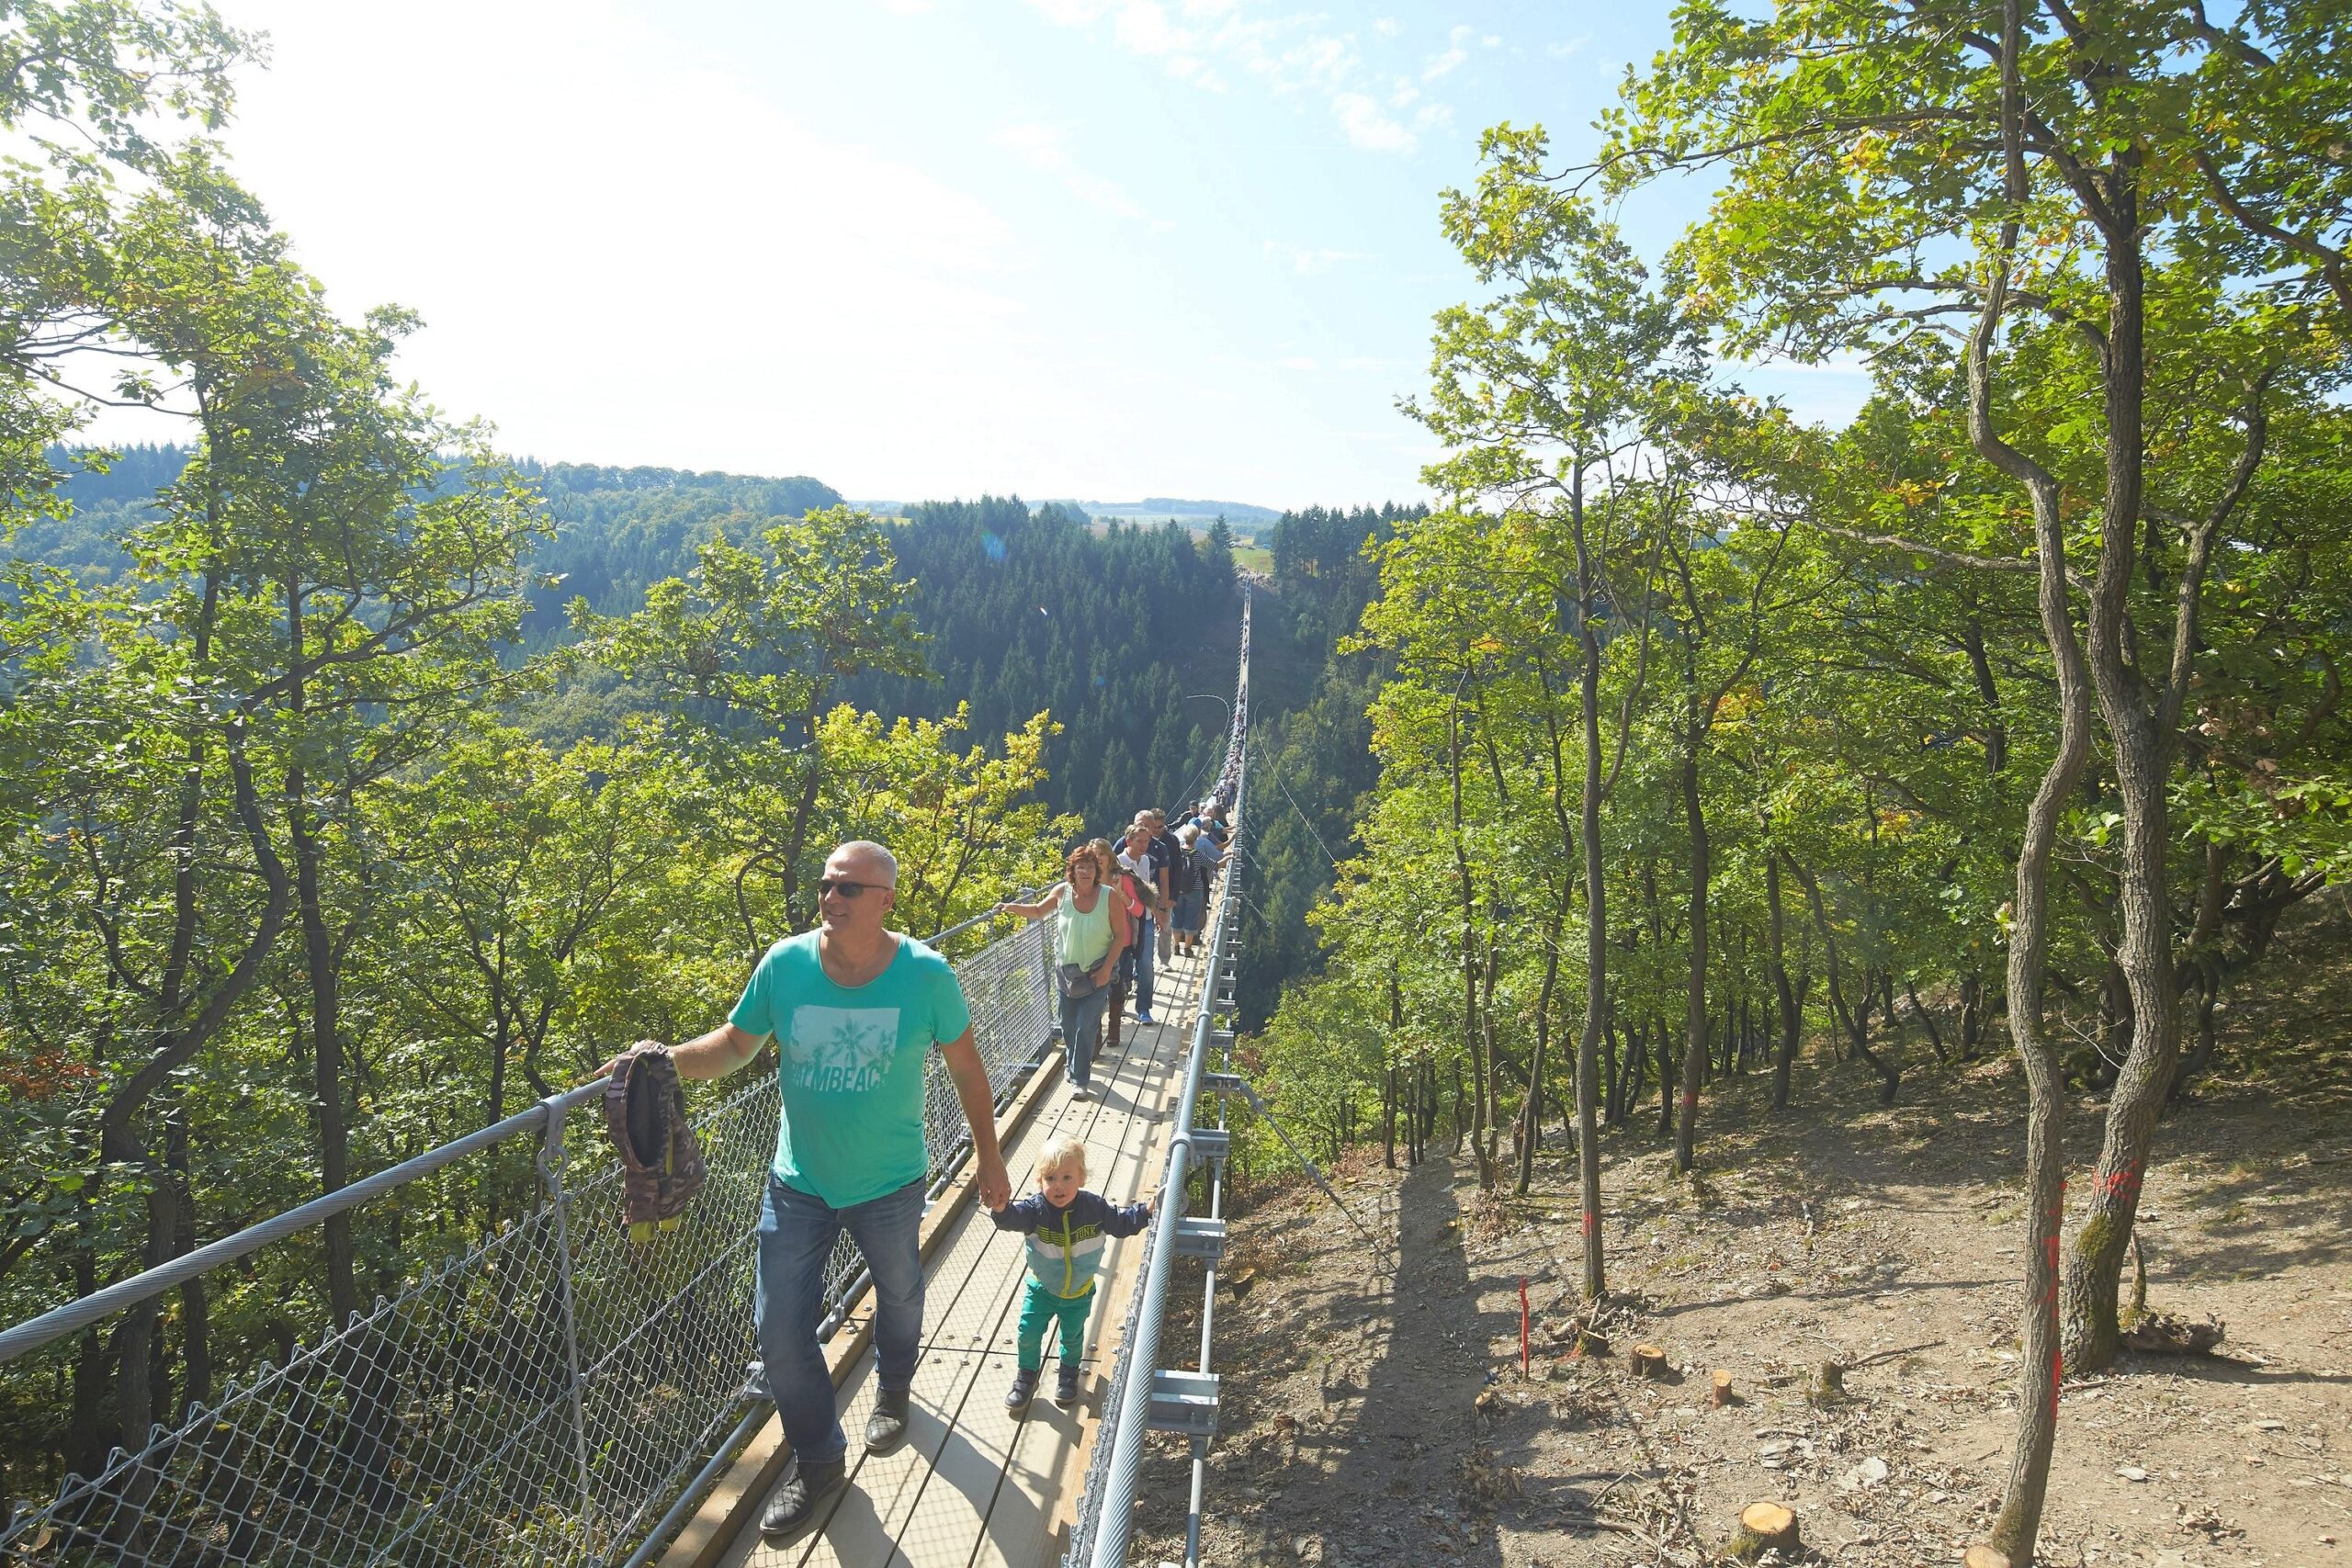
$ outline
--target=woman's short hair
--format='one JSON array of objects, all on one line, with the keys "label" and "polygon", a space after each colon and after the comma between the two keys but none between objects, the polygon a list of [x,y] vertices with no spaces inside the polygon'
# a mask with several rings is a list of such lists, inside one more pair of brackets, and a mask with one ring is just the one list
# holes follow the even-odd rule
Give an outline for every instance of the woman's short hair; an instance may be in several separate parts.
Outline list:
[{"label": "woman's short hair", "polygon": [[1072,1134],[1062,1134],[1048,1141],[1037,1156],[1035,1171],[1040,1179],[1065,1168],[1073,1168],[1082,1182],[1087,1175],[1087,1151],[1084,1144]]},{"label": "woman's short hair", "polygon": [[1071,847],[1066,855],[1065,865],[1066,879],[1080,863],[1092,863],[1096,869],[1098,884],[1103,880],[1100,859],[1094,852],[1092,843],[1080,843]]}]

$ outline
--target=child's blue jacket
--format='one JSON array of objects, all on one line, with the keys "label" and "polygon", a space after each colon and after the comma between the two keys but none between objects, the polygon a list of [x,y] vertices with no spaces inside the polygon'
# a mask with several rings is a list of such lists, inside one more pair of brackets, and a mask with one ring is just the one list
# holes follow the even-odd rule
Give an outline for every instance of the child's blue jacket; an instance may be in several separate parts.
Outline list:
[{"label": "child's blue jacket", "polygon": [[1064,1299],[1080,1298],[1093,1291],[1105,1237],[1137,1235],[1150,1220],[1148,1205],[1140,1203],[1120,1208],[1091,1190],[1080,1190],[1067,1208],[1057,1211],[1040,1191],[1011,1203],[992,1215],[997,1227],[1028,1234],[1027,1262],[1031,1273],[1048,1292]]}]

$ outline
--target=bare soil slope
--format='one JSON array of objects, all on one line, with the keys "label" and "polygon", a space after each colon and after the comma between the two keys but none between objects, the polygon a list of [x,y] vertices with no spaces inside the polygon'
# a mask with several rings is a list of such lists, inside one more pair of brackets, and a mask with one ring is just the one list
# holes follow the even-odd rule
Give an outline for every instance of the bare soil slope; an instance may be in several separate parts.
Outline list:
[{"label": "bare soil slope", "polygon": [[[1217,1563],[1560,1565],[1703,1562],[1724,1549],[1747,1502],[1777,1498],[1795,1507],[1809,1561],[1858,1564],[1951,1563],[1989,1522],[2007,1461],[2018,1301],[2022,1082],[2007,1061],[1913,1072],[1895,1108],[1879,1108],[1861,1067],[1800,1069],[1795,1107],[1772,1116],[1761,1078],[1717,1086],[1706,1096],[1701,1180],[1674,1179],[1649,1111],[1639,1126],[1606,1134],[1606,1233],[1614,1314],[1608,1354],[1579,1357],[1546,1331],[1574,1306],[1578,1241],[1566,1147],[1549,1146],[1529,1199],[1482,1199],[1469,1154],[1385,1170],[1376,1149],[1350,1157],[1339,1191],[1381,1240],[1376,1251],[1303,1180],[1274,1185],[1237,1217],[1226,1277],[1247,1284],[1217,1303],[1224,1426],[1213,1453],[1204,1559]],[[2271,1083],[2218,1087],[2166,1121],[2143,1211],[2152,1307],[2227,1324],[2219,1358],[2129,1356],[2109,1374],[2065,1386],[2042,1560],[2079,1564],[2352,1564],[2352,1091]],[[1181,1444],[1156,1438],[1133,1562],[1181,1560],[1185,1489]],[[2078,1173],[2096,1154],[2099,1107],[2077,1097],[2066,1137]],[[2340,1038],[2342,1012],[2315,996],[2290,1022],[2300,1038]],[[1625,1350],[1638,1339],[1666,1349],[1665,1378],[1634,1377]],[[1824,1359],[1848,1367],[1842,1404],[1807,1398]],[[1532,1307],[1532,1373],[1520,1371],[1521,1280]],[[1729,1371],[1735,1402],[1710,1408],[1713,1370]],[[1165,1344],[1196,1340],[1197,1320],[1171,1319]],[[2242,1010],[2233,1033],[2270,1021]]]}]

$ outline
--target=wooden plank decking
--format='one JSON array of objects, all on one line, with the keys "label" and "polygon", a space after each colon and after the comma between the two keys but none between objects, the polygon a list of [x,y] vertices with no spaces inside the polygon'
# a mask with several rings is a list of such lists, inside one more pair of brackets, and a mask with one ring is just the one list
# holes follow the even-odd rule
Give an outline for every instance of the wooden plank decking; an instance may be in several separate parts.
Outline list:
[{"label": "wooden plank decking", "polygon": [[[958,1202],[926,1257],[925,1336],[913,1386],[910,1441],[891,1456],[866,1458],[859,1442],[873,1396],[873,1361],[861,1335],[836,1372],[851,1448],[850,1483],[820,1529],[779,1550],[761,1541],[756,1517],[783,1473],[772,1461],[778,1439],[764,1433],[714,1496],[667,1561],[755,1568],[1050,1568],[1079,1489],[1143,1238],[1118,1238],[1106,1252],[1078,1408],[1064,1412],[1051,1403],[1053,1348],[1049,1344],[1045,1384],[1025,1417],[1014,1418],[1001,1404],[1014,1369],[1013,1337],[1023,1274],[1022,1238],[999,1230],[961,1188],[942,1202]],[[1095,1097],[1080,1102],[1057,1079],[1010,1132],[1004,1154],[1017,1196],[1032,1188],[1035,1155],[1047,1138],[1068,1131],[1089,1145],[1090,1186],[1122,1203],[1144,1199],[1158,1178],[1204,981],[1205,956],[1174,962],[1159,976],[1155,1026],[1126,1026],[1121,1056],[1094,1065]]]}]

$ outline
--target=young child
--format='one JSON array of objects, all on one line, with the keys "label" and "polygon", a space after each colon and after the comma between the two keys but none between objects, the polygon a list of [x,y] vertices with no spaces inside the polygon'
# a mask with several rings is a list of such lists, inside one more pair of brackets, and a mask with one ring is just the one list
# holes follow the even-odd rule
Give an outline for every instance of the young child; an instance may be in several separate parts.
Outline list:
[{"label": "young child", "polygon": [[1059,1367],[1054,1403],[1066,1409],[1077,1404],[1081,1348],[1105,1237],[1137,1235],[1150,1220],[1148,1201],[1122,1208],[1083,1187],[1087,1173],[1085,1146],[1067,1134],[1049,1142],[1035,1166],[1040,1190],[993,1213],[997,1227],[1028,1234],[1028,1277],[1017,1334],[1018,1371],[1004,1401],[1008,1410],[1024,1411],[1035,1395],[1042,1371],[1044,1333],[1048,1320],[1058,1323]]}]

